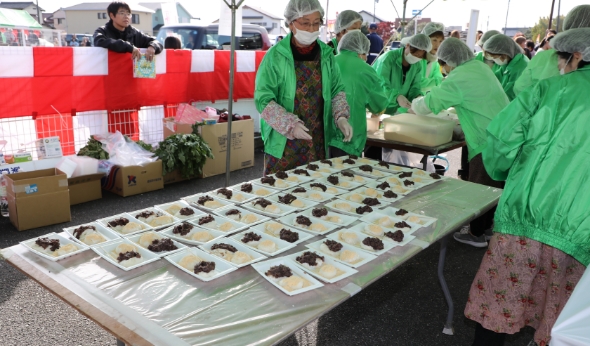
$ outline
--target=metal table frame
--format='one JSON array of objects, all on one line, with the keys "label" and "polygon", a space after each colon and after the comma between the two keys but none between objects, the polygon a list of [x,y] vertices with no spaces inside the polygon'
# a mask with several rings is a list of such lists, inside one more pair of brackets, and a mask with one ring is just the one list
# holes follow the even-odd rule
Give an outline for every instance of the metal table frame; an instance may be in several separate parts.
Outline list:
[{"label": "metal table frame", "polygon": [[[22,252],[24,248],[14,249],[23,245],[17,246],[0,251],[6,261],[31,278],[48,290],[105,329],[112,334],[116,336],[118,345],[132,344],[137,345],[145,345],[156,344],[168,335],[173,340],[182,341],[178,337],[136,312],[118,308],[113,308],[114,299],[93,286],[87,287],[88,283],[74,275],[59,276],[60,270],[67,270],[57,263],[44,264],[45,260],[32,255],[29,259],[20,256],[17,252]],[[310,322],[347,300],[353,295],[395,269],[421,251],[436,242],[440,242],[440,249],[438,267],[438,278],[448,305],[447,318],[444,325],[443,334],[453,335],[454,331],[453,326],[454,304],[443,273],[447,249],[448,237],[462,225],[455,224],[452,228],[442,231],[432,239],[425,241],[416,239],[410,244],[415,246],[408,252],[414,252],[410,256],[399,262],[389,271],[382,273],[363,283],[362,288],[358,286],[358,291],[332,305],[322,310],[320,315],[304,320],[298,321],[298,327],[287,331],[278,342],[284,340],[297,330],[304,327]],[[479,213],[485,212],[497,204],[501,190],[489,190],[494,192],[486,198],[486,204],[479,207],[477,212],[470,214],[461,220],[462,224],[466,223],[477,217]],[[418,205],[420,201],[417,195],[408,205]],[[45,273],[40,269],[39,263],[48,269],[51,274]],[[140,324],[134,323],[126,324],[121,321],[133,321],[140,318]],[[476,184],[461,182],[459,184],[470,184],[470,188]],[[488,188],[481,186],[482,191]]]},{"label": "metal table frame", "polygon": [[426,170],[428,157],[451,151],[455,149],[460,148],[466,145],[466,141],[454,141],[435,147],[430,147],[400,142],[385,140],[383,130],[371,131],[367,132],[367,136],[366,147],[378,147],[403,151],[415,153],[423,155],[421,162],[423,165],[423,169]]}]

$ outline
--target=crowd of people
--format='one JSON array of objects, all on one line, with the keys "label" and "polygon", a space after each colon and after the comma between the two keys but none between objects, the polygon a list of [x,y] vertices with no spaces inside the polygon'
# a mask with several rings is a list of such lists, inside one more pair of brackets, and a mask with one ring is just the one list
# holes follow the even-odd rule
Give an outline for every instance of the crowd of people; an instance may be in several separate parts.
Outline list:
[{"label": "crowd of people", "polygon": [[[318,0],[290,0],[284,12],[285,20],[290,32],[267,52],[258,69],[255,88],[255,104],[261,115],[261,131],[265,150],[264,171],[267,175],[333,156],[370,154],[365,150],[367,135],[367,110],[374,116],[408,113],[418,115],[437,114],[451,107],[455,109],[465,134],[466,144],[464,178],[474,183],[504,190],[498,206],[480,216],[453,236],[458,242],[487,249],[470,290],[464,315],[477,322],[473,345],[503,345],[505,334],[514,334],[527,325],[536,328],[535,341],[539,346],[549,344],[551,328],[590,261],[590,229],[586,209],[590,204],[587,179],[578,164],[588,158],[590,131],[584,124],[590,101],[585,95],[590,79],[590,5],[576,6],[565,19],[562,33],[549,32],[537,48],[523,37],[509,37],[493,29],[477,36],[478,54],[462,41],[458,32],[446,38],[443,23],[428,23],[420,33],[403,40],[400,48],[383,53],[383,42],[376,33],[377,25],[371,24],[369,36],[361,33],[362,17],[354,11],[342,11],[336,20],[336,37],[327,44],[318,39],[325,14]],[[158,41],[130,26],[131,10],[127,4],[117,1],[108,6],[110,21],[94,33],[94,45],[138,57],[140,48],[147,48],[146,57],[149,61],[164,48]],[[166,48],[179,49],[179,42],[170,37],[165,42]],[[384,158],[379,151],[375,158]]]}]

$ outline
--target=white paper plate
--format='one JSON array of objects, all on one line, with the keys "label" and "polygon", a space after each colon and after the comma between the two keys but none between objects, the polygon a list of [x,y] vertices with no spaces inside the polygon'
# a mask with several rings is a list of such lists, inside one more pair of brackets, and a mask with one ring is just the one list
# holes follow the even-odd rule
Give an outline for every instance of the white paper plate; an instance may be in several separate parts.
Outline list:
[{"label": "white paper plate", "polygon": [[255,179],[250,181],[253,185],[255,184],[262,187],[275,189],[280,191],[295,187],[300,183],[296,183],[280,179],[276,179],[275,185],[271,186],[269,185],[263,184],[261,180],[263,178],[258,178],[260,179]]},{"label": "white paper plate", "polygon": [[[254,264],[252,266],[260,275],[284,293],[290,296],[292,296],[306,292],[310,291],[317,288],[323,287],[324,285],[309,274],[301,269],[298,265],[294,263],[290,260],[283,257],[284,258],[277,258]],[[290,268],[293,274],[298,276],[308,281],[310,284],[309,286],[293,291],[288,291],[278,284],[278,280],[274,280],[264,274],[272,267],[280,265],[282,264]]]},{"label": "white paper plate", "polygon": [[[179,220],[188,220],[196,218],[201,216],[205,214],[205,213],[189,205],[186,201],[180,200],[174,202],[163,204],[157,205],[154,207],[165,212],[175,217]],[[194,214],[185,216],[180,214],[174,215],[168,211],[169,208],[173,206],[173,205],[177,205],[183,208],[188,208],[192,210],[193,210]]]},{"label": "white paper plate", "polygon": [[[63,236],[59,234],[53,233],[48,234],[44,235],[20,242],[24,246],[30,251],[46,259],[53,261],[57,261],[80,253],[89,249],[87,245],[80,243],[74,241]],[[53,256],[42,252],[37,250],[32,247],[38,238],[42,238],[57,239],[60,243],[60,247],[66,245],[71,244],[79,248],[76,251],[59,256]]]},{"label": "white paper plate", "polygon": [[358,166],[350,170],[355,174],[368,177],[374,179],[379,179],[387,177],[392,175],[393,174],[374,168],[375,167],[368,165],[373,168],[372,172],[365,171],[361,170]]},{"label": "white paper plate", "polygon": [[[381,179],[377,180],[380,182],[386,181],[391,185],[390,189],[396,193],[407,194],[411,192],[426,186],[426,185],[418,183],[414,183],[413,185],[406,186],[404,182],[407,180],[413,182],[411,178],[400,178],[397,176],[391,176]],[[408,191],[402,191],[406,189]],[[398,189],[401,188],[402,190]]]},{"label": "white paper plate", "polygon": [[[347,190],[349,191],[357,188],[363,185],[363,184],[358,183],[350,181],[345,181],[339,178],[339,183],[338,185],[334,185],[328,181],[329,176],[328,178],[325,178],[319,179],[316,181],[328,187],[335,187],[340,189]],[[349,185],[345,186],[340,185],[345,182]]]},{"label": "white paper plate", "polygon": [[380,183],[371,183],[373,184],[368,184],[350,192],[353,193],[357,193],[367,197],[374,197],[367,194],[367,189],[373,189],[377,191],[378,195],[378,200],[384,205],[388,205],[401,199],[405,196],[401,194],[396,194],[392,190],[396,197],[392,198],[388,198],[383,195],[390,189],[383,190],[375,188]]},{"label": "white paper plate", "polygon": [[159,233],[173,239],[187,244],[194,245],[201,245],[207,242],[201,242],[191,239],[192,235],[198,232],[207,232],[213,237],[210,241],[220,238],[224,237],[228,234],[220,231],[210,230],[198,227],[186,222],[186,223],[191,225],[194,228],[188,233],[184,237],[179,234],[174,234],[173,230],[177,226],[181,224],[181,223],[175,225],[164,230]]},{"label": "white paper plate", "polygon": [[[322,281],[329,283],[334,283],[358,273],[358,271],[335,260],[331,257],[319,251],[308,249],[297,253],[285,256],[288,260],[289,259],[299,266],[298,267]],[[324,264],[328,264],[332,265],[343,272],[342,274],[330,279],[326,278],[319,274],[319,268],[312,269],[305,266],[297,261],[296,259],[303,254],[308,251],[316,253],[324,258]]]},{"label": "white paper plate", "polygon": [[[325,206],[334,211],[340,213],[353,216],[356,217],[361,217],[368,214],[365,214],[361,215],[356,213],[356,209],[359,207],[363,207],[365,205],[363,205],[345,200],[341,199],[337,199],[324,204],[326,205]],[[353,208],[349,211],[347,211],[337,208],[335,205],[339,203],[347,203]],[[374,210],[372,211],[375,212],[379,209],[377,208],[370,207]]]},{"label": "white paper plate", "polygon": [[253,195],[257,197],[266,197],[274,194],[278,192],[279,192],[279,190],[270,188],[268,187],[262,187],[258,185],[250,183],[245,183],[241,184],[237,184],[229,188],[233,190],[233,191],[237,191],[244,192],[241,190],[243,185],[247,184],[251,184],[252,186],[252,190],[249,194]]},{"label": "white paper plate", "polygon": [[327,234],[340,227],[341,226],[331,223],[327,222],[318,218],[308,217],[313,224],[320,224],[327,228],[322,232],[314,231],[298,225],[295,225],[295,221],[298,216],[304,216],[299,213],[297,214],[293,214],[287,215],[279,219],[282,223],[291,227],[296,228],[303,231],[318,235],[323,235]]},{"label": "white paper plate", "polygon": [[[117,267],[125,271],[128,271],[158,260],[160,257],[152,252],[145,249],[126,238],[123,238],[106,243],[101,246],[92,247],[92,250],[96,252],[100,256],[107,261]],[[114,251],[119,244],[126,243],[134,246],[139,254],[140,254],[143,261],[135,265],[128,267],[123,266],[115,259],[110,256],[110,252]]]},{"label": "white paper plate", "polygon": [[344,243],[339,237],[342,232],[351,232],[357,235],[359,240],[359,244],[355,245],[351,244],[347,244],[357,249],[371,254],[380,255],[388,251],[397,245],[395,242],[391,242],[383,241],[384,248],[381,250],[363,249],[360,245],[365,238],[372,237],[366,234],[350,229],[342,229],[327,236],[327,238],[338,241]]},{"label": "white paper plate", "polygon": [[[356,174],[351,170],[346,170],[338,173],[334,174],[335,175],[339,178],[340,182],[344,182],[344,181],[358,184],[359,185],[364,185],[375,181],[375,179],[360,175]],[[352,174],[353,176],[354,177],[349,177],[344,174]],[[352,178],[354,180],[348,180]]]},{"label": "white paper plate", "polygon": [[[389,215],[396,215],[394,216],[403,220],[417,224],[422,227],[426,228],[431,226],[437,222],[437,218],[430,217],[423,215],[410,212],[403,215],[399,215],[395,214],[401,209],[393,207],[388,207],[381,210],[383,211],[380,212]],[[408,221],[411,217],[415,217],[421,219],[418,222],[411,220]]]},{"label": "white paper plate", "polygon": [[[359,161],[360,158],[354,159],[356,158],[352,158],[349,155],[343,156],[332,158],[331,159],[336,166],[336,168],[343,167],[343,169],[348,169],[356,167],[357,167],[364,164],[360,162]],[[348,160],[349,159],[355,162],[353,163],[346,162],[343,162]]]},{"label": "white paper plate", "polygon": [[273,218],[281,217],[291,213],[300,209],[298,209],[275,201],[271,201],[269,198],[274,196],[270,196],[270,197],[264,198],[272,202],[272,204],[277,206],[281,209],[281,213],[272,213],[265,211],[259,210],[253,205],[258,199],[248,202],[242,205],[243,208],[247,209],[266,216]]},{"label": "white paper plate", "polygon": [[[384,236],[377,237],[369,234],[364,230],[365,226],[369,223],[362,222],[358,224],[348,229],[349,230],[362,233],[363,234],[381,239],[384,243],[386,242],[390,242],[394,244],[394,247],[407,245],[411,241],[416,238],[413,235],[404,233],[404,237],[402,242],[396,242],[391,238],[384,235]],[[391,232],[395,232],[395,231],[382,227],[384,233]]]},{"label": "white paper plate", "polygon": [[[357,189],[349,192],[338,197],[340,199],[364,205],[363,201],[368,198],[374,198],[357,192],[358,191],[363,191],[366,189],[363,187],[361,187]],[[389,205],[395,201],[396,200],[390,201],[383,198],[376,198],[377,200],[380,204],[374,206],[370,206],[374,209],[378,209],[383,208]],[[357,202],[350,199],[355,195],[359,195],[362,197],[361,201]]]},{"label": "white paper plate", "polygon": [[[288,177],[285,179],[283,179],[285,182],[295,184],[300,184],[308,182],[313,180],[316,178],[299,175],[293,173],[285,172],[286,173]],[[268,175],[266,176],[271,176],[278,180],[279,178],[276,177],[276,173],[274,174]]]},{"label": "white paper plate", "polygon": [[[290,175],[292,175],[303,176],[304,178],[315,179],[319,179],[324,178],[328,176],[333,172],[328,173],[324,172],[313,171],[303,168],[297,168],[286,172]],[[295,170],[299,170],[297,169],[301,169],[305,171],[309,174],[309,176],[295,173]]]},{"label": "white paper plate", "polygon": [[348,250],[353,251],[359,255],[360,259],[359,261],[353,264],[340,260],[340,258],[323,252],[320,250],[320,246],[329,239],[321,239],[321,240],[305,245],[306,247],[315,251],[320,254],[326,254],[326,257],[329,257],[340,263],[353,268],[358,268],[363,265],[375,259],[376,256],[367,252],[361,251],[355,247],[349,245],[343,242],[339,241],[337,242],[343,245],[341,251]]},{"label": "white paper plate", "polygon": [[[151,252],[157,256],[160,257],[164,257],[166,256],[182,250],[187,247],[186,245],[182,244],[171,237],[168,237],[164,234],[157,232],[152,231],[148,231],[148,232],[141,233],[127,238],[128,239],[139,246]],[[170,238],[175,246],[178,248],[175,250],[163,252],[158,252],[152,251],[147,248],[145,248],[139,244],[139,241],[141,237],[145,234],[150,234],[148,233],[154,234],[158,236],[163,239],[168,238]]]},{"label": "white paper plate", "polygon": [[375,212],[361,218],[361,221],[374,224],[378,224],[377,221],[382,218],[386,217],[390,219],[394,222],[399,222],[403,221],[412,227],[410,228],[405,227],[403,228],[393,227],[389,227],[381,226],[387,231],[391,231],[396,232],[394,231],[400,230],[406,234],[412,234],[423,226],[409,222],[408,222],[392,216],[390,216],[395,214],[388,214],[379,212]]},{"label": "white paper plate", "polygon": [[239,210],[243,218],[247,215],[252,215],[256,216],[257,220],[255,222],[249,223],[244,222],[240,221],[240,223],[251,226],[270,220],[270,218],[261,214],[257,213],[241,207],[237,206],[230,206],[219,209],[217,209],[214,213],[220,216],[227,218],[230,218],[224,214],[227,212],[233,209]]},{"label": "white paper plate", "polygon": [[[307,190],[316,191],[335,197],[344,193],[348,192],[348,190],[337,188],[330,184],[326,184],[320,181],[326,179],[319,179],[314,182],[303,184],[300,186],[306,188]],[[324,187],[325,185],[327,189],[326,191],[314,190],[312,189],[311,185],[317,183],[324,185]]]},{"label": "white paper plate", "polygon": [[337,163],[330,159],[327,160],[331,162],[332,162],[332,166],[321,163],[321,160],[315,161],[310,163],[310,164],[314,164],[319,166],[319,169],[329,169],[335,172],[338,172],[344,169],[345,169],[342,165]]},{"label": "white paper plate", "polygon": [[[244,224],[218,215],[212,214],[208,214],[201,217],[206,217],[207,215],[211,215],[215,221],[203,225],[199,225],[199,218],[187,221],[193,225],[204,229],[223,232],[227,235],[235,233],[244,230],[250,226]],[[232,229],[228,231],[224,231],[216,227],[225,223],[228,222],[233,225]]]},{"label": "white paper plate", "polygon": [[412,171],[412,168],[399,166],[392,163],[387,163],[389,164],[389,168],[379,165],[379,161],[380,163],[382,161],[372,160],[374,161],[369,164],[376,168],[381,170],[395,174]]},{"label": "white paper plate", "polygon": [[295,209],[298,211],[310,208],[318,204],[317,202],[313,202],[313,201],[295,196],[297,199],[303,203],[303,207],[296,207],[289,204],[289,205],[283,203],[279,201],[279,197],[282,197],[288,194],[285,192],[283,193],[279,193],[274,195],[267,198],[267,200],[272,201],[274,205],[275,204],[279,205],[281,207],[286,205]]},{"label": "white paper plate", "polygon": [[[160,209],[153,207],[149,207],[151,208],[147,208],[127,213],[145,224],[149,225],[152,229],[157,230],[169,227],[179,222],[181,220],[164,211]],[[161,225],[155,226],[150,223],[146,221],[139,220],[136,216],[143,212],[146,212],[149,211],[156,213],[154,214],[158,216],[164,216],[173,218],[168,223]]]},{"label": "white paper plate", "polygon": [[214,195],[212,196],[223,200],[228,201],[232,203],[239,204],[244,203],[258,197],[255,195],[243,192],[238,189],[236,190],[229,188],[228,189],[232,192],[232,196],[229,200],[225,195],[216,193],[216,192],[221,189],[217,189],[212,191],[209,193]]},{"label": "white paper plate", "polygon": [[88,223],[75,226],[62,229],[71,236],[69,237],[74,241],[80,244],[91,247],[96,246],[100,244],[90,245],[84,243],[78,239],[74,235],[74,230],[82,226],[94,226],[97,232],[99,233],[106,239],[105,242],[111,241],[120,238],[119,234],[105,227],[97,222],[92,222]]},{"label": "white paper plate", "polygon": [[[199,246],[202,250],[214,256],[220,260],[238,268],[244,267],[259,261],[267,259],[267,257],[256,251],[255,251],[244,245],[242,243],[230,238],[223,238],[214,240]],[[226,260],[211,253],[211,247],[216,244],[219,244],[222,243],[234,246],[237,250],[245,253],[251,256],[252,260],[246,263],[241,264],[237,264]]]},{"label": "white paper plate", "polygon": [[[233,205],[235,204],[224,199],[217,198],[214,193],[210,192],[209,193],[195,194],[197,195],[187,196],[180,199],[184,200],[192,206],[203,210],[210,211],[210,212],[216,210],[214,209],[219,209],[225,207],[229,205]],[[219,202],[222,205],[218,208],[211,208],[205,207],[205,206],[198,203],[199,197],[209,196],[210,197],[215,201]]]},{"label": "white paper plate", "polygon": [[[129,213],[120,214],[97,220],[98,223],[102,225],[106,228],[118,234],[123,237],[131,236],[131,235],[147,231],[153,228],[147,224],[142,222],[138,220]],[[142,230],[134,232],[126,233],[122,233],[115,230],[108,226],[108,222],[119,218],[125,218],[132,222],[137,223],[142,226]]]},{"label": "white paper plate", "polygon": [[[356,217],[335,212],[329,208],[325,207],[328,211],[327,217],[339,217],[342,222],[340,223],[327,220],[320,218],[323,221],[327,223],[333,224],[340,227],[346,227],[359,220],[359,217]],[[314,209],[319,208],[324,208],[320,205],[303,211],[299,214],[309,217],[314,217],[312,213]]]},{"label": "white paper plate", "polygon": [[265,228],[267,224],[275,223],[281,225],[282,227],[298,234],[299,238],[296,242],[290,243],[297,245],[314,237],[314,235],[307,233],[295,228],[276,221],[271,220],[258,225],[254,226],[250,228],[251,231],[255,231],[257,233],[264,233],[272,237],[280,239],[280,236],[276,236],[268,232],[267,232]]},{"label": "white paper plate", "polygon": [[[303,193],[294,194],[298,199],[303,199],[311,201],[315,203],[321,203],[326,202],[335,198],[335,196],[330,194],[325,193],[300,186],[300,187],[295,188],[285,191],[285,193],[289,193],[293,194],[294,189],[295,190],[298,188],[304,188],[307,192]],[[313,194],[314,194],[315,199],[309,196]],[[280,195],[282,194],[277,194]]]},{"label": "white paper plate", "polygon": [[[308,168],[309,164],[305,165],[303,165],[296,168],[299,169],[305,169],[309,171],[311,175],[311,172],[316,172],[321,173],[327,176],[328,175],[333,174],[338,172],[339,170],[334,169],[323,166],[317,165],[319,166],[317,170],[315,170],[315,171]],[[317,164],[317,162],[315,163],[309,163],[312,164]]]},{"label": "white paper plate", "polygon": [[[289,243],[275,237],[271,236],[264,232],[257,231],[251,230],[247,230],[234,235],[231,238],[253,250],[261,253],[269,257],[272,257],[280,254],[296,246],[296,244]],[[261,250],[256,247],[248,245],[248,244],[241,241],[245,234],[250,232],[253,232],[261,237],[260,243],[265,240],[270,240],[274,242],[277,246],[277,251],[271,253]]]},{"label": "white paper plate", "polygon": [[[200,249],[189,247],[180,252],[164,257],[165,259],[178,268],[188,274],[202,281],[208,282],[218,278],[234,271],[238,268],[229,264],[225,261],[216,256],[211,255],[205,252]],[[186,256],[191,254],[195,255],[208,262],[214,262],[216,267],[217,275],[210,277],[203,277],[183,267],[178,264],[179,261]]]}]

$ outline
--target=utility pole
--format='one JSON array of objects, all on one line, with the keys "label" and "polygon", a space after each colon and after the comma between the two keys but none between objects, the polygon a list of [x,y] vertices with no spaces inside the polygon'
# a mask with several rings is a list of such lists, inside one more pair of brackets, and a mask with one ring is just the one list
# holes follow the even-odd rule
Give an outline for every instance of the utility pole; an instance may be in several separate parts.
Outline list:
[{"label": "utility pole", "polygon": [[555,0],[552,0],[551,12],[550,13],[549,21],[547,30],[550,30],[552,27],[553,14],[554,10]]},{"label": "utility pole", "polygon": [[559,0],[558,4],[558,8],[557,21],[556,29],[559,33],[560,23],[560,14],[561,0]]},{"label": "utility pole", "polygon": [[326,28],[326,38],[328,42],[330,39],[329,34],[328,36],[329,22],[329,11],[328,13],[329,7],[329,0],[327,0],[325,16],[326,24],[325,22]]},{"label": "utility pole", "polygon": [[38,2],[38,0],[36,0],[36,4],[37,14],[39,24],[42,25],[43,23],[41,22],[43,22],[41,18],[40,13]]},{"label": "utility pole", "polygon": [[486,28],[486,31],[489,31],[489,16],[488,16]]},{"label": "utility pole", "polygon": [[510,0],[508,0],[508,4],[506,16],[504,31],[503,33],[506,34],[507,24],[508,16],[509,12]]},{"label": "utility pole", "polygon": [[405,25],[406,27],[405,18],[406,8],[407,4],[407,0],[404,0],[403,3],[403,9],[401,25],[402,29],[400,40],[404,37]]}]

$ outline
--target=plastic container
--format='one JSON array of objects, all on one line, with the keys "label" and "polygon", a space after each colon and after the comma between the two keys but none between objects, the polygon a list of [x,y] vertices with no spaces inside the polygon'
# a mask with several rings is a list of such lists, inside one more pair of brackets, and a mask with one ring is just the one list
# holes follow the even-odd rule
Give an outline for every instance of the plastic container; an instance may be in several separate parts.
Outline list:
[{"label": "plastic container", "polygon": [[435,147],[452,141],[453,130],[456,123],[453,121],[439,119],[427,116],[422,116],[406,113],[390,117],[383,120],[384,130],[384,139],[389,140],[431,147]]}]

